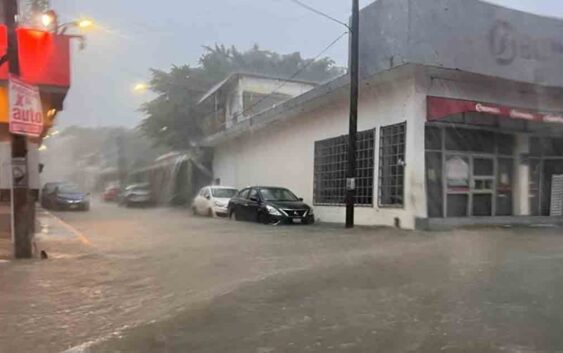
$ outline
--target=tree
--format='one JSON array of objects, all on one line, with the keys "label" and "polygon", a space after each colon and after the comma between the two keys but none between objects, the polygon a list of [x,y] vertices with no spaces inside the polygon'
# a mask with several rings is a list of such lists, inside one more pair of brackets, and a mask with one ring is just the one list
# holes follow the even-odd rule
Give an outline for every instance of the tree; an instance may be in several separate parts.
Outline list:
[{"label": "tree", "polygon": [[344,72],[342,68],[337,67],[332,59],[326,57],[318,60],[310,59],[303,59],[298,52],[284,55],[266,50],[262,50],[256,45],[250,50],[242,52],[233,47],[229,48],[222,45],[217,45],[213,47],[204,47],[204,53],[200,59],[198,67],[182,66],[173,66],[169,72],[152,69],[151,73],[152,77],[150,83],[151,90],[157,94],[156,98],[146,103],[141,107],[141,111],[147,115],[140,125],[140,129],[157,144],[180,150],[191,148],[192,144],[202,136],[202,128],[199,122],[202,115],[210,113],[201,110],[197,105],[199,98],[214,85],[227,77],[230,73],[239,72],[262,74],[280,77],[298,79],[315,82],[322,82],[340,75]]},{"label": "tree", "polygon": [[23,23],[28,26],[37,27],[41,26],[39,19],[40,15],[50,9],[50,0],[27,0],[23,5],[22,9],[22,13]]}]

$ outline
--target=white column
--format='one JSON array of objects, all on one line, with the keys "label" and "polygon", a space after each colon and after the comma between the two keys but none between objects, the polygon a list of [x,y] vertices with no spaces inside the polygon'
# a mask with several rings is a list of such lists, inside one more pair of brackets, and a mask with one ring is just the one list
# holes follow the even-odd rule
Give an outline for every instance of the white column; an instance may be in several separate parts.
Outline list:
[{"label": "white column", "polygon": [[521,155],[528,155],[530,150],[529,145],[529,136],[526,134],[517,134],[515,139],[514,162],[513,201],[514,199],[513,206],[514,215],[519,216],[523,216],[530,215],[529,194],[529,165],[528,161],[521,161]]}]

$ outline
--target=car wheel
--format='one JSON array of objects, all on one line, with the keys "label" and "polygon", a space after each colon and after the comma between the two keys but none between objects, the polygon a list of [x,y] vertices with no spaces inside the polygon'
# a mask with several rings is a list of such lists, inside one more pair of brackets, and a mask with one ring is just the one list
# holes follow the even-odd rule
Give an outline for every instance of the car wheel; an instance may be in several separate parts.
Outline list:
[{"label": "car wheel", "polygon": [[196,207],[192,207],[192,215],[196,216],[198,215]]},{"label": "car wheel", "polygon": [[233,209],[230,213],[229,215],[229,219],[232,220],[240,221],[240,219],[237,213],[236,214],[236,210]]},{"label": "car wheel", "polygon": [[210,208],[209,207],[207,214],[208,217],[212,218],[213,216],[213,210]]},{"label": "car wheel", "polygon": [[279,225],[281,222],[281,220],[276,220],[269,217],[264,213],[260,213],[259,215],[258,213],[257,220],[258,222],[267,225]]}]

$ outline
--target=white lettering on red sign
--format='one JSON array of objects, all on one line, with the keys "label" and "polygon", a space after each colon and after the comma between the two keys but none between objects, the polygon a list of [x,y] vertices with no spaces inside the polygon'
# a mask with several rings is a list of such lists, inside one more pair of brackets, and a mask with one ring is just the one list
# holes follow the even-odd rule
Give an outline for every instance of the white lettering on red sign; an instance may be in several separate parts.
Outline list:
[{"label": "white lettering on red sign", "polygon": [[9,128],[11,133],[31,136],[36,137],[40,136],[43,130],[44,122],[43,111],[40,97],[39,90],[36,86],[29,85],[11,76],[9,80]]},{"label": "white lettering on red sign", "polygon": [[563,124],[563,116],[551,115],[545,115],[543,118],[544,123],[545,122],[552,123],[559,123]]},{"label": "white lettering on red sign", "polygon": [[530,120],[535,120],[535,115],[531,113],[519,111],[519,110],[512,109],[511,111],[510,109],[510,117],[517,119]]},{"label": "white lettering on red sign", "polygon": [[501,112],[500,108],[488,106],[486,106],[480,103],[479,103],[477,104],[476,105],[476,110],[477,112],[493,114],[501,114]]}]

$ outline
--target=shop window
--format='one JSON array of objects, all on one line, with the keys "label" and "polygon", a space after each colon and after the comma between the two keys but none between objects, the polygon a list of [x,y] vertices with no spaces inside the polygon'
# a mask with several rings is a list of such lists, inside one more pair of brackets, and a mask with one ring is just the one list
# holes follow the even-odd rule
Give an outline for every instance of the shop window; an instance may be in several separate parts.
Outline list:
[{"label": "shop window", "polygon": [[541,172],[542,167],[542,163],[541,159],[534,158],[530,158],[529,163],[529,194],[530,212],[532,216],[537,216],[541,215],[540,209],[541,181],[540,183],[542,173]]},{"label": "shop window", "polygon": [[442,130],[438,127],[436,127],[426,126],[425,130],[425,134],[426,150],[441,150],[442,148]]},{"label": "shop window", "polygon": [[405,155],[406,123],[402,123],[381,128],[380,139],[380,154],[379,177],[379,204],[383,206],[400,207],[404,205],[404,183]]},{"label": "shop window", "polygon": [[530,155],[538,157],[542,155],[542,149],[543,151],[542,144],[542,140],[539,138],[535,137],[531,137],[530,140]]},{"label": "shop window", "polygon": [[492,216],[492,194],[473,194],[473,205],[472,216]]},{"label": "shop window", "polygon": [[[348,156],[348,135],[337,137],[315,142],[314,177],[314,204],[318,205],[337,206],[344,204],[346,195],[346,176]],[[358,205],[369,206],[373,205],[374,155],[375,129],[358,132],[357,139],[356,162],[356,190],[355,203]]]},{"label": "shop window", "polygon": [[449,191],[467,191],[469,188],[469,179],[470,177],[469,160],[467,157],[455,156],[448,156],[446,162],[446,172],[447,186]]},{"label": "shop window", "polygon": [[459,128],[445,128],[446,144],[446,149],[454,151],[463,151],[474,152],[491,153],[495,153],[495,135],[493,132]]},{"label": "shop window", "polygon": [[530,140],[530,155],[538,157],[542,156],[547,157],[559,157],[563,156],[563,138],[542,138],[532,137]]},{"label": "shop window", "polygon": [[513,214],[512,210],[513,206],[512,186],[513,180],[513,167],[514,163],[513,159],[505,158],[500,158],[498,161],[497,190],[496,216],[508,216]]},{"label": "shop window", "polygon": [[426,152],[426,174],[427,192],[428,216],[432,218],[443,217],[443,201],[442,178],[442,154],[438,152]]},{"label": "shop window", "polygon": [[501,134],[497,134],[497,139],[498,153],[504,155],[512,155],[514,152],[514,143],[515,145],[514,135]]},{"label": "shop window", "polygon": [[555,157],[559,157],[563,156],[563,139],[559,138],[547,138],[544,140],[543,147],[543,154],[544,156]]},{"label": "shop window", "polygon": [[494,164],[493,159],[489,158],[475,158],[474,161],[474,175],[477,176],[492,176],[494,173]]},{"label": "shop window", "polygon": [[467,217],[468,214],[467,209],[469,194],[449,194],[447,197],[447,217]]}]

